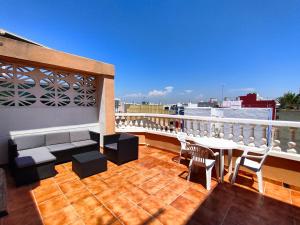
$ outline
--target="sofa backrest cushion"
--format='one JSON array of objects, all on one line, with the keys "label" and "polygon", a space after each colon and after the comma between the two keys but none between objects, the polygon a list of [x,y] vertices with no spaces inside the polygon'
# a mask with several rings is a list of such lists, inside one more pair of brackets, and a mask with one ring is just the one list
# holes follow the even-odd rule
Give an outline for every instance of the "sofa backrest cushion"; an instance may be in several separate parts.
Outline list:
[{"label": "sofa backrest cushion", "polygon": [[76,131],[72,131],[70,132],[70,136],[71,142],[75,142],[79,141],[90,140],[90,135],[89,130],[80,130]]},{"label": "sofa backrest cushion", "polygon": [[31,135],[27,136],[22,136],[16,137],[15,136],[14,141],[17,145],[17,150],[21,150],[35,148],[43,146],[45,146],[45,135]]},{"label": "sofa backrest cushion", "polygon": [[66,143],[70,143],[70,132],[60,132],[56,133],[52,133],[46,134],[46,143],[47,147],[49,145],[61,144]]}]

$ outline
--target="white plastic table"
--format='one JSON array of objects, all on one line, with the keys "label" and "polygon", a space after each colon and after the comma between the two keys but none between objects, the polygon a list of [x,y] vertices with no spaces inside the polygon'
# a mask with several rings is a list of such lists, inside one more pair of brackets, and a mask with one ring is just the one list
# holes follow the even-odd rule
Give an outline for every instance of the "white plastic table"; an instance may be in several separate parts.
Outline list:
[{"label": "white plastic table", "polygon": [[220,150],[219,158],[220,156],[220,174],[221,182],[223,182],[224,178],[224,151],[227,150],[228,152],[228,158],[229,174],[233,173],[232,172],[232,150],[238,148],[238,144],[231,140],[221,139],[222,138],[206,137],[195,137],[191,138],[188,138],[192,141],[193,141],[201,146],[208,148]]}]

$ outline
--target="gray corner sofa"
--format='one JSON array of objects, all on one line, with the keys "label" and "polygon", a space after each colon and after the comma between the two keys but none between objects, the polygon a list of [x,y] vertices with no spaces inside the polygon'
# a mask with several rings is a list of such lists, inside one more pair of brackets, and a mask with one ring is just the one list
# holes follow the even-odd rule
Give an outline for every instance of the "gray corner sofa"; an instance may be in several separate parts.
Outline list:
[{"label": "gray corner sofa", "polygon": [[51,133],[36,135],[18,136],[8,141],[8,146],[9,164],[17,186],[30,183],[56,175],[55,167],[54,169],[55,164],[71,161],[73,155],[94,150],[99,148],[100,134],[98,133],[87,130],[78,130],[67,132]]}]

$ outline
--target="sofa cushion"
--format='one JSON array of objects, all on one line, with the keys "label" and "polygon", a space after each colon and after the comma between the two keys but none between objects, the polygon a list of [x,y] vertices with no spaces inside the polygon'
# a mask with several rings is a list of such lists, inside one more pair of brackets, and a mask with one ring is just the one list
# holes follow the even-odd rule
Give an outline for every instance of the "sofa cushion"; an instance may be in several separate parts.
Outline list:
[{"label": "sofa cushion", "polygon": [[28,136],[24,136],[16,137],[15,136],[14,141],[17,145],[17,150],[21,150],[28,149],[37,148],[43,146],[45,146],[45,135],[30,135]]},{"label": "sofa cushion", "polygon": [[49,145],[53,145],[65,143],[70,143],[70,132],[61,132],[57,133],[52,133],[46,134],[46,143],[47,147]]},{"label": "sofa cushion", "polygon": [[19,168],[22,168],[35,165],[53,161],[57,160],[56,159],[56,157],[50,153],[48,149],[45,147],[38,147],[40,148],[35,148],[24,150],[18,152],[18,156],[15,159],[16,166]]},{"label": "sofa cushion", "polygon": [[113,150],[118,150],[118,144],[117,143],[114,143],[110,144],[106,144],[105,147],[106,148]]},{"label": "sofa cushion", "polygon": [[80,130],[76,131],[72,131],[70,132],[70,136],[71,142],[75,142],[87,140],[90,140],[90,135],[89,130]]},{"label": "sofa cushion", "polygon": [[69,143],[64,143],[62,144],[50,145],[46,147],[48,148],[50,152],[56,152],[68,150],[75,148],[75,146],[73,144]]},{"label": "sofa cushion", "polygon": [[85,141],[72,142],[73,145],[77,147],[83,147],[97,144],[97,142],[92,140],[83,140]]}]

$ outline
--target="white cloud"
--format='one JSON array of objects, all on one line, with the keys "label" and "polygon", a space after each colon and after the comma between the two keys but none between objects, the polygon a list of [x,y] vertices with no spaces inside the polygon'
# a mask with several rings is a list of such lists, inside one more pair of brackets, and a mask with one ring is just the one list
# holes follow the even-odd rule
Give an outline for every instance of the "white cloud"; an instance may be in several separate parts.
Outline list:
[{"label": "white cloud", "polygon": [[174,87],[170,86],[165,87],[163,90],[157,90],[155,89],[149,92],[148,95],[150,97],[160,97],[165,96],[173,91]]},{"label": "white cloud", "polygon": [[249,88],[243,88],[231,89],[228,91],[233,92],[254,92],[255,90],[255,88],[247,87]]},{"label": "white cloud", "polygon": [[187,89],[189,90],[185,90],[183,91],[187,94],[189,94],[193,92],[193,90],[191,90]]},{"label": "white cloud", "polygon": [[124,95],[124,97],[131,98],[140,98],[145,96],[141,93],[131,93],[129,94]]}]

